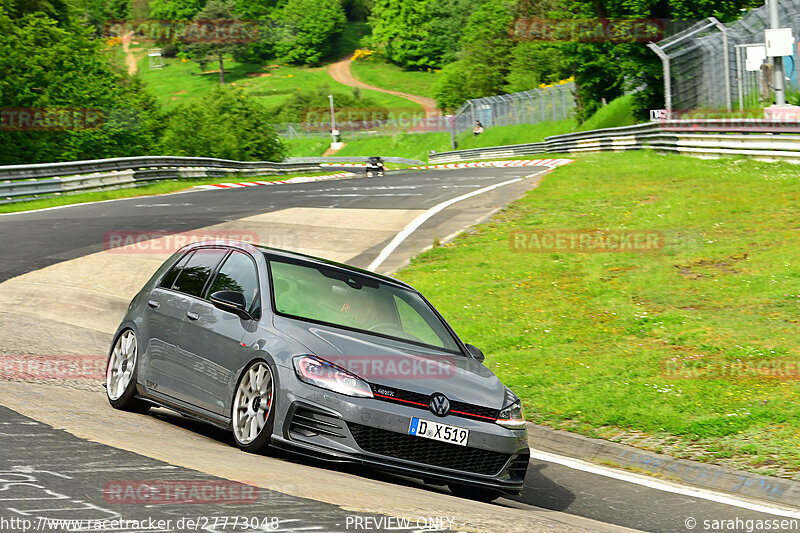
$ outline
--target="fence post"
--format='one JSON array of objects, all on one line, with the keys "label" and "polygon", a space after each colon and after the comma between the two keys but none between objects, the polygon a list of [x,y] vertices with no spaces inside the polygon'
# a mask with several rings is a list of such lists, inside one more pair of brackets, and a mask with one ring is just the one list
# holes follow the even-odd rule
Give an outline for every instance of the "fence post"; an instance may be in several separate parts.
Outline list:
[{"label": "fence post", "polygon": [[722,34],[723,44],[723,67],[725,71],[724,82],[725,80],[725,91],[727,111],[732,112],[731,90],[730,83],[730,76],[729,53],[728,45],[727,28],[714,17],[709,17],[708,20],[714,24],[719,29]]},{"label": "fence post", "polygon": [[744,110],[743,82],[742,78],[741,51],[742,49],[740,45],[736,45],[735,48],[736,59],[737,79],[737,83],[739,104],[739,108],[742,113]]},{"label": "fence post", "polygon": [[659,47],[654,43],[651,42],[646,45],[652,50],[661,58],[662,62],[664,81],[664,86],[665,108],[668,120],[672,115],[672,102],[671,85],[670,62],[669,56]]}]

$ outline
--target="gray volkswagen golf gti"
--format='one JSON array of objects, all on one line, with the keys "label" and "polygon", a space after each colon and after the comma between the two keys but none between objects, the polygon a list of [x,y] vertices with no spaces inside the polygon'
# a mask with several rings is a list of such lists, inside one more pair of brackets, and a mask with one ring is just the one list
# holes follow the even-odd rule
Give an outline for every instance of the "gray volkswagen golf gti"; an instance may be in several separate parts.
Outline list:
[{"label": "gray volkswagen golf gti", "polygon": [[463,343],[436,310],[413,288],[395,279],[311,256],[235,242],[205,242],[186,246],[165,262],[132,301],[115,335],[109,357],[106,386],[109,401],[114,408],[144,412],[155,404],[232,431],[237,446],[252,453],[268,445],[329,460],[357,462],[448,487],[457,495],[488,500],[521,491],[530,456],[520,400],[482,363],[483,355],[476,347]]}]

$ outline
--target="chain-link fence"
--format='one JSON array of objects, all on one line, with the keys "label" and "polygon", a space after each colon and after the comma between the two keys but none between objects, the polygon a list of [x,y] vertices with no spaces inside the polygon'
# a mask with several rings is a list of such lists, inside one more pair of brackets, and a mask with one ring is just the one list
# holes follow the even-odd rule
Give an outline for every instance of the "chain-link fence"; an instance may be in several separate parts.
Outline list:
[{"label": "chain-link fence", "polygon": [[[359,136],[382,135],[391,135],[402,133],[450,132],[454,135],[473,130],[478,121],[485,128],[521,124],[533,124],[545,121],[557,121],[571,117],[575,107],[575,83],[570,82],[549,87],[523,92],[479,98],[468,101],[453,115],[425,117],[424,112],[410,113],[406,110],[395,114],[389,113],[393,117],[382,120],[338,120],[338,111],[335,127],[343,137],[354,138]],[[332,122],[320,122],[288,123],[276,125],[279,136],[286,138],[308,138],[318,136],[331,136]],[[344,110],[343,114],[351,116],[359,114]]]},{"label": "chain-link fence", "polygon": [[[352,139],[357,137],[379,135],[395,135],[401,133],[416,133],[445,132],[449,131],[448,122],[448,117],[426,117],[421,111],[418,115],[410,115],[405,117],[380,120],[360,120],[336,121],[335,128],[341,136]],[[278,136],[291,139],[319,137],[330,137],[332,133],[332,125],[330,121],[318,121],[316,122],[290,123],[282,123],[276,125]]]},{"label": "chain-link fence", "polygon": [[478,121],[485,128],[522,124],[533,124],[545,121],[554,121],[563,120],[572,116],[575,106],[574,92],[576,85],[572,82],[551,87],[516,93],[479,98],[467,101],[456,113],[454,126],[455,134],[473,130]]},{"label": "chain-link fence", "polygon": [[[766,57],[764,49],[764,30],[770,27],[768,6],[763,6],[752,10],[735,22],[723,24],[713,17],[703,20],[686,29],[659,42],[647,44],[661,59],[664,67],[665,104],[668,112],[704,109],[743,110],[759,106],[771,98],[772,72],[771,60]],[[800,32],[800,0],[775,0],[778,4],[780,27],[790,27],[796,40]],[[787,88],[797,89],[798,72],[800,68],[800,55],[796,46],[793,55],[784,59],[788,81]]]}]

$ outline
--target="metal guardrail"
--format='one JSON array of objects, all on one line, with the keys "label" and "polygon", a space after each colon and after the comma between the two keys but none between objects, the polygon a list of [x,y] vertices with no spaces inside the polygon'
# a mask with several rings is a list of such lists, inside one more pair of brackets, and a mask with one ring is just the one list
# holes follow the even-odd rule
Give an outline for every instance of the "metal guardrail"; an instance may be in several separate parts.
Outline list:
[{"label": "metal guardrail", "polygon": [[[326,156],[324,157],[292,157],[284,159],[284,163],[306,163],[327,164],[344,163],[367,162],[369,156]],[[399,157],[390,157],[382,157],[383,161],[387,163],[403,164],[413,166],[424,165],[425,162],[417,160]]]},{"label": "metal guardrail", "polygon": [[[213,178],[241,180],[259,176],[323,170],[319,164],[311,162],[291,162],[285,163],[263,162],[246,162],[209,158],[154,156],[150,157],[135,157],[26,165],[0,166],[0,203],[8,203],[73,192],[143,185],[154,181],[170,179],[198,179]],[[328,166],[324,170],[336,169]]]},{"label": "metal guardrail", "polygon": [[[482,159],[512,158],[549,153],[572,153],[650,149],[708,158],[731,156],[745,156],[769,161],[780,160],[800,162],[800,123],[772,121],[757,119],[712,119],[708,120],[671,120],[551,136],[542,142],[436,153],[429,157],[429,163],[443,163]],[[336,163],[367,161],[365,157],[323,157],[293,158],[284,163],[264,162],[246,162],[209,158],[151,156],[28,165],[0,166],[0,204],[56,194],[66,194],[76,191],[135,186],[158,180],[215,178],[240,180],[262,175],[323,170],[320,164],[327,163],[326,170],[334,170]],[[385,156],[385,162],[422,166],[423,161]]]},{"label": "metal guardrail", "polygon": [[574,153],[649,149],[707,158],[734,156],[744,156],[769,161],[782,160],[800,163],[800,126],[798,122],[781,122],[758,119],[709,119],[705,120],[669,120],[622,127],[609,128],[547,137],[543,142],[455,151],[432,154],[429,158],[430,163],[447,163],[480,159],[510,158],[547,153]]},{"label": "metal guardrail", "polygon": [[35,179],[115,171],[149,169],[174,169],[173,174],[177,177],[177,169],[190,168],[223,169],[228,172],[253,171],[275,173],[282,173],[309,170],[309,164],[299,163],[247,162],[210,158],[177,157],[165,156],[144,156],[107,159],[24,165],[0,166],[0,181],[9,181],[24,179]]},{"label": "metal guardrail", "polygon": [[[74,192],[143,185],[153,181],[173,179],[198,179],[215,178],[240,181],[258,176],[302,172],[312,172],[336,170],[336,163],[366,162],[368,157],[322,157],[290,158],[283,162],[247,162],[210,158],[175,157],[167,156],[147,156],[26,165],[0,166],[0,203],[9,203]],[[412,165],[424,165],[422,161],[396,157],[385,157],[384,162]],[[328,164],[323,169],[320,164]],[[343,165],[342,170],[350,168]]]}]

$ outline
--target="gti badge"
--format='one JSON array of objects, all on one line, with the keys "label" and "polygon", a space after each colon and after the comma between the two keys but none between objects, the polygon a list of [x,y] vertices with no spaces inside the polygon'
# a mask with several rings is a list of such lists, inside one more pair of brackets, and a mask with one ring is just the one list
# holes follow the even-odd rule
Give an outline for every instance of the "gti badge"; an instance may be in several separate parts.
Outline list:
[{"label": "gti badge", "polygon": [[434,393],[431,397],[429,403],[429,407],[430,411],[438,416],[443,416],[447,415],[450,409],[450,403],[447,397],[440,393]]}]

